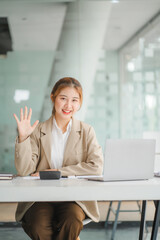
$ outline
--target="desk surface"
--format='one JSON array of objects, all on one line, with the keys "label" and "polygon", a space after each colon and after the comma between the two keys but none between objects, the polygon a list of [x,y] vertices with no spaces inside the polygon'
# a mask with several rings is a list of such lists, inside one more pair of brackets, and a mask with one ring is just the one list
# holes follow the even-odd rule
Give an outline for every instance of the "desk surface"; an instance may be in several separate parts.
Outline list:
[{"label": "desk surface", "polygon": [[69,179],[53,180],[25,179],[18,177],[12,180],[0,180],[0,202],[11,202],[50,201],[87,201],[96,200],[100,201],[123,200],[160,200],[160,178],[154,178],[149,180],[137,181],[106,182],[90,181],[83,179]]}]

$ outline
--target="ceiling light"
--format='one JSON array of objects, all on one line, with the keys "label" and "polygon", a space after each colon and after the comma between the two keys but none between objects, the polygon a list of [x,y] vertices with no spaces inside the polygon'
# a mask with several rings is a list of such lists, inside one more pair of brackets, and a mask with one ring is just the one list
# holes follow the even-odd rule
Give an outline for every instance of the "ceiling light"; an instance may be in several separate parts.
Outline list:
[{"label": "ceiling light", "polygon": [[119,0],[111,0],[112,3],[119,3]]},{"label": "ceiling light", "polygon": [[14,100],[16,103],[20,103],[22,101],[27,101],[28,100],[30,95],[30,91],[29,90],[17,89],[16,88],[14,96]]}]

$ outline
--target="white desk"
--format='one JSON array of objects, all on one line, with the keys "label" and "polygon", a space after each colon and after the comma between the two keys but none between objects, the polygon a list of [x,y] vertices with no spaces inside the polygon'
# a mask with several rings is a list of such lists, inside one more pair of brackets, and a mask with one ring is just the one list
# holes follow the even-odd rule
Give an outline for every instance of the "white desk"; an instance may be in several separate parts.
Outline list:
[{"label": "white desk", "polygon": [[62,199],[66,201],[80,201],[103,200],[107,201],[124,200],[160,200],[160,178],[154,178],[150,180],[142,181],[132,181],[110,182],[105,182],[89,181],[85,179],[72,179],[50,180],[40,180],[38,179],[30,180],[19,177],[11,180],[0,181],[0,202],[12,202],[35,201],[61,201]]},{"label": "white desk", "polygon": [[160,178],[154,178],[150,180],[142,181],[132,181],[110,182],[100,182],[90,181],[83,179],[72,179],[50,180],[40,180],[36,179],[32,180],[24,179],[20,177],[11,180],[0,181],[0,202],[13,202],[46,201],[90,201],[95,200],[99,201],[134,200],[143,200],[143,211],[141,224],[140,235],[139,239],[143,239],[144,220],[145,210],[145,206],[146,200],[158,200],[156,203],[156,211],[151,240],[156,240],[157,231],[159,221],[160,211]]}]

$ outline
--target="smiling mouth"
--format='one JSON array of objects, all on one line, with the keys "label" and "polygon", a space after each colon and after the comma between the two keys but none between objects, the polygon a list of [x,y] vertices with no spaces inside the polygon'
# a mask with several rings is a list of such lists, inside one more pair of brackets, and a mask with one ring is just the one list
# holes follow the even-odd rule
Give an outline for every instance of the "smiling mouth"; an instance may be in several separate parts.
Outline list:
[{"label": "smiling mouth", "polygon": [[71,113],[73,111],[66,110],[62,110],[65,115],[66,113],[66,115]]}]

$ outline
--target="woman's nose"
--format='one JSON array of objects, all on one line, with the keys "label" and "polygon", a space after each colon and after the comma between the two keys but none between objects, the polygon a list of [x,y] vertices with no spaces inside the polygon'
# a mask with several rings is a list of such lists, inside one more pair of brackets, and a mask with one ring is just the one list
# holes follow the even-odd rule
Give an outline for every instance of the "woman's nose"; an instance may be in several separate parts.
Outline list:
[{"label": "woman's nose", "polygon": [[68,100],[65,105],[68,109],[71,107],[71,101]]}]

